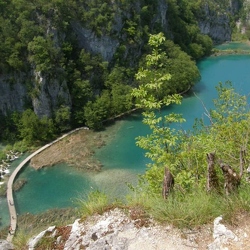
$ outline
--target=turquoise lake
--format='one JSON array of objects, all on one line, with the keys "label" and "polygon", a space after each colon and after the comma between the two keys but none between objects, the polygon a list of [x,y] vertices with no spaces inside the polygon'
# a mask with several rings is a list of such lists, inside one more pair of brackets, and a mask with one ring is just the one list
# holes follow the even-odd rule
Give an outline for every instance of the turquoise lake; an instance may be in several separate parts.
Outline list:
[{"label": "turquoise lake", "polygon": [[[15,193],[15,200],[19,214],[30,213],[38,213],[51,208],[60,208],[76,206],[76,198],[84,197],[92,190],[96,189],[103,190],[111,195],[121,197],[125,195],[128,190],[126,182],[135,183],[137,179],[137,175],[144,172],[148,161],[144,156],[144,151],[139,148],[135,145],[135,138],[140,135],[145,135],[150,131],[142,124],[140,115],[134,115],[120,122],[113,126],[119,126],[118,132],[109,145],[107,145],[96,151],[96,157],[103,163],[103,169],[100,173],[94,174],[85,174],[73,168],[63,164],[37,171],[28,166],[24,170],[18,177],[27,179],[28,183],[19,191]],[[200,101],[193,93],[194,91],[204,103],[209,110],[213,104],[212,100],[217,97],[215,86],[220,82],[231,81],[236,90],[242,94],[249,94],[250,90],[250,56],[246,55],[228,55],[230,56],[211,57],[203,60],[198,63],[201,75],[201,81],[184,97],[182,105],[169,108],[164,112],[175,112],[182,113],[187,122],[182,125],[181,129],[191,129],[195,118],[199,118],[204,117],[204,108]],[[0,198],[0,216],[2,219],[2,226],[8,225],[9,221],[6,199]],[[21,159],[13,163],[12,170],[18,163]]]}]

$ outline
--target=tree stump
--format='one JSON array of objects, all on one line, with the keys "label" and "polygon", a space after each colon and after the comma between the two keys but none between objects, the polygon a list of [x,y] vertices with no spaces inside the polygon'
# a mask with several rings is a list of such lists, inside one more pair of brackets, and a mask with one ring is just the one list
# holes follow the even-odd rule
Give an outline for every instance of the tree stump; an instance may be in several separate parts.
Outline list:
[{"label": "tree stump", "polygon": [[226,164],[222,163],[220,163],[220,167],[222,170],[224,177],[225,182],[224,184],[224,188],[227,196],[228,195],[236,190],[237,192],[238,187],[240,184],[241,176],[236,173],[232,168],[232,167]]},{"label": "tree stump", "polygon": [[167,167],[165,167],[164,172],[163,186],[162,191],[162,195],[165,200],[168,196],[169,196],[170,192],[174,185],[174,178],[170,171]]},{"label": "tree stump", "polygon": [[246,153],[244,148],[241,148],[240,153],[240,159],[239,174],[230,166],[221,162],[220,165],[220,169],[221,167],[224,176],[225,184],[224,182],[224,187],[226,194],[227,195],[228,195],[233,192],[237,191],[238,188],[240,184],[243,174],[246,161],[245,160],[245,155]]},{"label": "tree stump", "polygon": [[213,190],[217,190],[219,186],[219,184],[215,169],[214,167],[215,163],[214,164],[215,158],[215,153],[208,153],[207,156],[208,165],[207,170],[207,182],[206,187],[208,192],[212,191]]}]

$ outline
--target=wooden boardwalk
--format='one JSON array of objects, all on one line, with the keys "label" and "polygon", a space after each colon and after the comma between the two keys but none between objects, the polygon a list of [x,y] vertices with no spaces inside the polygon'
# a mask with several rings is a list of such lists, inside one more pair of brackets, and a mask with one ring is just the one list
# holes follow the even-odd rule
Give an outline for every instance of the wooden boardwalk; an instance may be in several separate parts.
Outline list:
[{"label": "wooden boardwalk", "polygon": [[10,223],[9,232],[7,237],[7,241],[11,242],[16,231],[17,227],[17,216],[13,195],[13,184],[16,177],[19,172],[31,159],[33,157],[60,140],[69,135],[81,129],[87,129],[85,128],[78,128],[66,134],[65,134],[54,141],[40,148],[22,161],[13,172],[10,177],[7,184],[7,199],[9,211],[10,219]]}]

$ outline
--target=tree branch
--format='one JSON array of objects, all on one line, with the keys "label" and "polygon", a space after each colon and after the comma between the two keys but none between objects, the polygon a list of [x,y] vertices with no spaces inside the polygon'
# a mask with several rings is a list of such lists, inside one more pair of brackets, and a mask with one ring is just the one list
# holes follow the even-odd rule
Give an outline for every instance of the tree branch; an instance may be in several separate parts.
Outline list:
[{"label": "tree branch", "polygon": [[204,103],[201,99],[201,98],[198,97],[195,92],[193,92],[196,98],[201,102],[203,107],[205,110],[205,114],[209,119],[211,124],[213,124],[212,118],[209,113],[209,112],[206,107]]}]

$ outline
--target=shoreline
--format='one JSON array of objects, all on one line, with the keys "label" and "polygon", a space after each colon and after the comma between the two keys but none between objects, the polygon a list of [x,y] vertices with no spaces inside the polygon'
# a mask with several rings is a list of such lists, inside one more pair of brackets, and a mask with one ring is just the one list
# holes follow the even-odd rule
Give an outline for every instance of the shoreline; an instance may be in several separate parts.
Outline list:
[{"label": "shoreline", "polygon": [[230,49],[226,50],[222,50],[216,49],[217,50],[213,52],[210,56],[214,57],[228,55],[250,55],[250,49],[248,50],[240,50],[242,49],[238,50]]},{"label": "shoreline", "polygon": [[218,44],[217,46],[223,46],[223,45],[227,46],[229,44],[238,44],[247,45],[244,47],[249,47],[249,48],[235,48],[221,49],[214,47],[210,56],[215,56],[232,55],[246,55],[250,54],[250,46],[250,41],[229,41],[222,44]]}]

